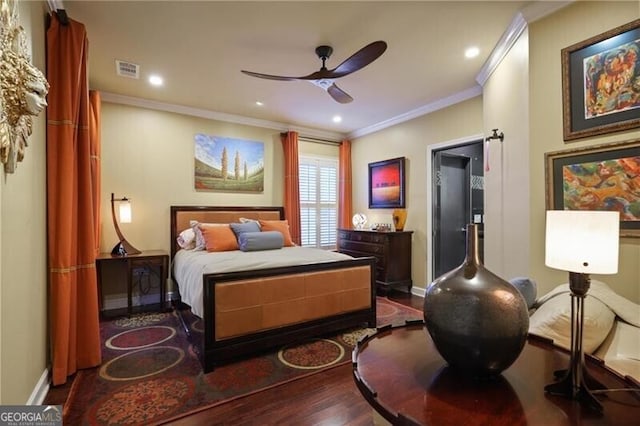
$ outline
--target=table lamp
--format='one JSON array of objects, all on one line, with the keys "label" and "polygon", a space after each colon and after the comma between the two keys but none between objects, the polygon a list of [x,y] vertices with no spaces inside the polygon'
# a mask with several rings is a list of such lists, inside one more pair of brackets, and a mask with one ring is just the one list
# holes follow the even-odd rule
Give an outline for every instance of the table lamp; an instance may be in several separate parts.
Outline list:
[{"label": "table lamp", "polygon": [[111,193],[111,206],[113,222],[116,232],[119,238],[119,242],[114,247],[111,252],[112,255],[125,256],[135,254],[140,254],[141,252],[128,242],[121,232],[116,215],[115,204],[119,202],[119,218],[121,223],[131,223],[132,216],[131,211],[131,204],[129,199],[125,197],[116,199],[113,193]]},{"label": "table lamp", "polygon": [[567,396],[601,412],[602,406],[589,390],[586,381],[593,387],[605,388],[589,375],[584,366],[583,341],[584,301],[590,286],[590,273],[606,274],[616,274],[618,269],[619,235],[619,212],[605,211],[566,211],[547,211],[546,220],[546,237],[545,264],[552,268],[569,272],[569,286],[571,293],[571,329],[570,364],[568,369],[556,372],[556,376],[563,376],[560,380],[545,387],[545,391],[553,395]]}]

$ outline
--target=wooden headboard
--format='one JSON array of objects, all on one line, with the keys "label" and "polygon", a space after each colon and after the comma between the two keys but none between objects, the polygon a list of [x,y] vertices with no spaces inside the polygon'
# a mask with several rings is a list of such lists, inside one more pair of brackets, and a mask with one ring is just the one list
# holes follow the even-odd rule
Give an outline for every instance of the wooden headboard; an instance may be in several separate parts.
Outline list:
[{"label": "wooden headboard", "polygon": [[193,220],[204,223],[228,223],[239,222],[239,218],[244,218],[268,220],[284,220],[284,207],[232,207],[210,206],[170,206],[170,238],[171,256],[172,260],[179,247],[176,240],[180,232],[190,227],[190,221]]}]

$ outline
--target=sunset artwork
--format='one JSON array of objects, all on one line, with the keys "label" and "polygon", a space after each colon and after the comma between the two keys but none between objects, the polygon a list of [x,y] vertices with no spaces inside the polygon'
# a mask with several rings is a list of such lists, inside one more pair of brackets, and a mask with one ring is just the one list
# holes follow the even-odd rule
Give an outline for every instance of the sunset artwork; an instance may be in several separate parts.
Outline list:
[{"label": "sunset artwork", "polygon": [[373,204],[380,205],[390,205],[398,202],[401,195],[401,173],[400,166],[397,162],[373,168],[371,174],[371,200]]},{"label": "sunset artwork", "polygon": [[595,210],[620,211],[620,221],[640,221],[640,155],[594,162],[588,162],[566,165],[562,167],[563,193],[564,209],[569,210]]},{"label": "sunset artwork", "polygon": [[638,39],[585,58],[583,62],[584,78],[584,95],[585,120],[601,116],[640,108],[640,39]]}]

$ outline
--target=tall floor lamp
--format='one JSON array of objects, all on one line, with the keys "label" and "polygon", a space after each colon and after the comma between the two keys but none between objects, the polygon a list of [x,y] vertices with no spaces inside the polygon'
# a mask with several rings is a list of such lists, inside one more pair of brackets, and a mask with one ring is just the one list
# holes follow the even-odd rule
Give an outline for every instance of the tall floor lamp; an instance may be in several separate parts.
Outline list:
[{"label": "tall floor lamp", "polygon": [[136,254],[140,254],[141,252],[128,242],[120,230],[116,215],[115,204],[119,202],[119,218],[121,223],[131,223],[131,219],[132,217],[130,200],[126,197],[115,199],[113,193],[111,193],[111,206],[113,222],[116,233],[119,238],[119,242],[114,247],[111,252],[112,255],[123,256]]},{"label": "tall floor lamp", "polygon": [[546,245],[545,264],[549,267],[569,272],[569,285],[571,292],[571,331],[570,364],[568,369],[556,372],[556,376],[563,376],[560,380],[544,387],[550,394],[564,396],[577,400],[602,413],[602,406],[589,390],[587,383],[593,387],[605,388],[589,375],[584,366],[583,339],[584,307],[585,298],[590,286],[590,273],[606,274],[616,274],[618,269],[619,235],[619,213],[607,211],[547,211],[546,220]]}]

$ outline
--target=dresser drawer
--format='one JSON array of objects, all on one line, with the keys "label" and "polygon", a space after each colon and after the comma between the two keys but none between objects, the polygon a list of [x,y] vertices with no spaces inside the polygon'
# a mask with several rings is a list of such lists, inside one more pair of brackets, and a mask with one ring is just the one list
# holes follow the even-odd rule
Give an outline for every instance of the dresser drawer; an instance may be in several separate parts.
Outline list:
[{"label": "dresser drawer", "polygon": [[382,244],[386,241],[386,236],[381,233],[370,232],[348,231],[338,231],[339,240],[340,239],[355,241],[368,242]]},{"label": "dresser drawer", "polygon": [[380,255],[384,255],[385,250],[385,246],[383,245],[359,241],[343,240],[339,242],[339,248],[357,251],[365,253],[369,253],[373,255],[377,254]]}]

